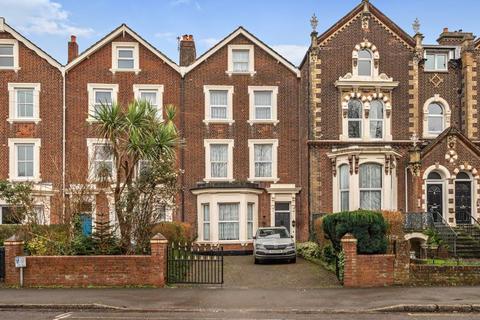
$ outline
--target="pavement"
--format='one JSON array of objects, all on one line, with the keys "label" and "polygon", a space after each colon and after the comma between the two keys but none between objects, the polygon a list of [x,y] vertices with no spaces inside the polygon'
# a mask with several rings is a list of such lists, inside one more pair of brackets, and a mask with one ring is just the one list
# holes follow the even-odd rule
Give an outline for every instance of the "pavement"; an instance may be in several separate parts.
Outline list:
[{"label": "pavement", "polygon": [[331,313],[362,313],[376,311],[389,312],[480,312],[480,291],[478,287],[434,287],[422,288],[398,287],[359,289],[331,288],[319,289],[265,289],[209,288],[200,287],[196,288],[170,288],[156,289],[152,288],[84,289],[0,289],[0,310],[52,309],[69,311],[74,310],[115,310],[173,312],[247,312],[308,313],[312,314]]}]

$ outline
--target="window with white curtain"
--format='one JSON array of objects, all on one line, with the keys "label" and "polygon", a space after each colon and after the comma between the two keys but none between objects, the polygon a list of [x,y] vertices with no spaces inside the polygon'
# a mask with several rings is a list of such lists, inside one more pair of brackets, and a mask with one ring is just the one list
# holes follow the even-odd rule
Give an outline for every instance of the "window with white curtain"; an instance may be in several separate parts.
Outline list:
[{"label": "window with white curtain", "polygon": [[211,178],[227,178],[228,174],[228,144],[210,144],[210,158]]},{"label": "window with white curtain", "polygon": [[349,198],[350,200],[349,191],[349,179],[350,181],[349,166],[346,164],[344,164],[339,166],[338,174],[339,182],[340,204],[340,211],[349,211]]},{"label": "window with white curtain", "polygon": [[357,99],[351,99],[348,103],[348,138],[362,138],[362,128],[363,110],[363,106],[361,101]]},{"label": "window with white curtain", "polygon": [[219,209],[218,228],[219,232],[218,236],[219,240],[239,240],[239,203],[218,203]]},{"label": "window with white curtain", "polygon": [[364,209],[373,210],[381,210],[382,194],[382,165],[377,164],[373,163],[364,163],[359,166],[359,178],[360,200],[360,208]]},{"label": "window with white curtain", "polygon": [[228,90],[210,90],[210,119],[220,119],[224,120],[228,119]]},{"label": "window with white curtain", "polygon": [[272,120],[272,99],[273,91],[254,91],[254,112],[255,120]]},{"label": "window with white curtain", "polygon": [[368,50],[367,49],[363,49],[359,51],[358,52],[358,75],[361,76],[372,76],[373,62],[373,57],[372,53]]},{"label": "window with white curtain", "polygon": [[255,174],[255,178],[264,177],[272,177],[273,153],[273,144],[254,144],[254,152]]},{"label": "window with white curtain", "polygon": [[247,49],[234,49],[233,48],[232,53],[233,72],[249,72],[249,61],[250,51]]},{"label": "window with white curtain", "polygon": [[371,102],[370,105],[369,121],[370,127],[370,138],[379,139],[383,138],[384,116],[384,103],[380,100],[376,99]]},{"label": "window with white curtain", "polygon": [[209,241],[210,239],[210,206],[208,203],[204,203],[203,205],[202,203],[203,222],[203,240],[205,241]]},{"label": "window with white curtain", "polygon": [[434,102],[435,103],[431,103],[428,107],[428,133],[431,134],[437,134],[441,133],[444,129],[444,109],[442,105],[438,103]]},{"label": "window with white curtain", "polygon": [[253,239],[254,217],[254,203],[248,203],[247,206],[247,239]]},{"label": "window with white curtain", "polygon": [[34,178],[34,164],[35,166],[34,151],[35,145],[28,143],[19,143],[15,145],[17,156],[17,177],[22,178]]}]

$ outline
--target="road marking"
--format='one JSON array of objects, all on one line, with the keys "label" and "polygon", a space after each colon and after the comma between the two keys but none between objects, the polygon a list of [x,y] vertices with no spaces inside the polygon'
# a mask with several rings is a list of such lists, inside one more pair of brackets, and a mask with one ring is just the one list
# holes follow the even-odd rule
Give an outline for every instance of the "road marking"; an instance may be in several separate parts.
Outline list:
[{"label": "road marking", "polygon": [[67,312],[69,313],[64,313],[56,316],[54,319],[55,320],[64,319],[69,317],[72,316],[73,313],[71,312]]}]

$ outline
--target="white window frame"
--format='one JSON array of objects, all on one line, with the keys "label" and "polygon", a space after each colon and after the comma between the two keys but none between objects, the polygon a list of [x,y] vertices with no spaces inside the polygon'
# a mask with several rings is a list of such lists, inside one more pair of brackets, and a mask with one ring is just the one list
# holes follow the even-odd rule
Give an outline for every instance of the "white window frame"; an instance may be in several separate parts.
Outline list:
[{"label": "white window frame", "polygon": [[[278,116],[278,109],[277,105],[278,101],[278,86],[248,86],[249,102],[249,117],[248,124],[253,125],[256,123],[270,123],[275,125],[279,123]],[[272,95],[271,102],[272,102],[271,109],[271,119],[256,119],[255,114],[255,91],[271,91]]]},{"label": "white window frame", "polygon": [[[202,203],[200,207],[201,213],[202,214],[201,218],[202,224],[201,223],[202,229],[202,233],[201,231],[203,241],[210,241],[211,239],[211,233],[212,228],[211,223],[211,214],[210,203],[208,202],[206,203]],[[205,219],[205,208],[208,208],[208,221],[206,220]],[[205,229],[208,228],[208,239],[206,239],[205,234]]]},{"label": "white window frame", "polygon": [[157,114],[160,120],[163,120],[163,97],[164,87],[163,85],[143,84],[134,84],[133,87],[134,96],[136,100],[140,100],[141,98],[141,92],[144,91],[151,91],[149,92],[155,91],[157,95]]},{"label": "white window frame", "polygon": [[[386,114],[386,106],[383,100],[381,99],[373,99],[370,102],[368,107],[369,113],[368,119],[366,119],[366,124],[368,127],[368,131],[367,135],[369,140],[378,141],[382,141],[385,139],[386,133],[386,125],[387,121]],[[373,101],[377,101],[381,103],[382,107],[382,118],[376,118],[376,119],[371,117],[371,105]],[[382,125],[382,135],[380,138],[372,137],[371,134],[371,125],[373,121],[381,121]]]},{"label": "white window frame", "polygon": [[[139,44],[136,42],[112,42],[112,67],[110,71],[115,74],[117,72],[133,72],[137,75],[141,70],[139,66]],[[132,49],[133,53],[134,66],[133,69],[119,68],[118,65],[118,54],[119,50],[124,49]]]},{"label": "white window frame", "polygon": [[[384,165],[382,165],[376,162],[364,162],[360,164],[359,163],[358,174],[358,199],[359,207],[360,209],[369,210],[382,210],[384,201],[383,202],[384,191],[383,193],[384,183]],[[360,184],[360,173],[363,165],[374,165],[380,167],[380,181],[381,187],[377,188],[369,187],[361,187]],[[380,192],[380,208],[376,209],[368,208],[364,208],[360,207],[361,199],[361,195],[362,191],[369,192]]]},{"label": "white window frame", "polygon": [[437,137],[440,133],[429,132],[428,126],[429,112],[429,108],[430,104],[435,103],[440,104],[443,109],[443,131],[451,126],[451,109],[448,103],[445,99],[441,98],[439,94],[435,94],[434,96],[426,100],[423,107],[423,138],[433,138]]},{"label": "white window frame", "polygon": [[108,90],[112,91],[112,103],[115,103],[117,100],[119,85],[117,84],[110,84],[92,83],[88,83],[87,85],[88,97],[88,110],[87,119],[85,119],[89,122],[96,122],[97,120],[90,116],[95,112],[95,92],[97,91],[101,91]]},{"label": "white window frame", "polygon": [[[10,123],[19,122],[33,122],[37,124],[41,121],[40,116],[40,99],[41,83],[8,83],[9,99],[9,118],[6,120]],[[17,98],[17,91],[22,89],[33,89],[33,117],[18,117]]]},{"label": "white window frame", "polygon": [[[228,48],[228,68],[226,72],[229,76],[234,75],[248,75],[252,76],[255,75],[254,58],[254,46],[252,45],[229,45]],[[244,72],[242,72],[234,71],[233,66],[233,51],[235,50],[248,50],[249,52],[249,66],[248,71]]]},{"label": "white window frame", "polygon": [[[424,64],[425,68],[424,69],[425,71],[438,72],[448,72],[448,68],[449,58],[450,54],[446,52],[434,52],[426,50],[424,58],[427,59],[428,54],[429,55],[433,55],[434,57],[434,68],[432,69],[427,68],[427,64],[426,63]],[[439,56],[444,56],[446,60],[445,68],[437,68],[437,57]]]},{"label": "white window frame", "polygon": [[[234,139],[204,139],[205,157],[205,176],[204,181],[208,182],[215,181],[225,181],[232,182],[234,181],[233,174],[233,157]],[[227,151],[228,149],[227,160],[227,177],[221,177],[219,178],[211,176],[210,151],[210,146],[213,144],[227,144],[228,146]]]},{"label": "white window frame", "polygon": [[14,39],[0,39],[0,44],[7,45],[13,45],[13,58],[14,62],[13,67],[4,67],[0,66],[0,71],[3,70],[12,70],[16,72],[21,69],[19,66],[19,48],[18,41]]},{"label": "white window frame", "polygon": [[[8,138],[9,154],[9,181],[16,182],[23,182],[27,181],[36,182],[41,182],[40,169],[40,158],[41,138]],[[17,151],[16,144],[34,144],[34,159],[33,177],[19,177],[18,174]]]},{"label": "white window frame", "polygon": [[[110,144],[109,140],[100,138],[87,138],[88,162],[87,160],[88,166],[88,180],[89,182],[93,182],[98,181],[98,177],[96,175],[95,171],[95,167],[92,161],[93,161],[95,153],[95,146],[98,145],[110,145]],[[115,160],[112,154],[112,180],[115,180],[116,175]]]},{"label": "white window frame", "polygon": [[[205,124],[214,123],[225,123],[231,125],[236,121],[233,118],[233,100],[234,86],[216,85],[204,85],[205,109],[205,117],[203,121]],[[210,96],[210,91],[215,90],[227,91],[227,119],[211,119]]]},{"label": "white window frame", "polygon": [[[347,192],[349,196],[348,198],[348,202],[347,206],[349,212],[350,208],[350,176],[349,167],[348,163],[342,163],[338,165],[337,175],[338,183],[338,189],[339,193],[338,204],[340,211],[343,211],[342,206],[342,193]],[[341,169],[344,165],[347,170],[348,180],[348,184],[347,188],[342,188],[341,183]]]},{"label": "white window frame", "polygon": [[[248,181],[254,182],[261,181],[269,181],[275,183],[279,181],[278,174],[278,139],[248,139],[249,155],[249,176]],[[255,151],[254,145],[267,144],[272,146],[272,177],[255,177],[255,163],[254,159]]]}]

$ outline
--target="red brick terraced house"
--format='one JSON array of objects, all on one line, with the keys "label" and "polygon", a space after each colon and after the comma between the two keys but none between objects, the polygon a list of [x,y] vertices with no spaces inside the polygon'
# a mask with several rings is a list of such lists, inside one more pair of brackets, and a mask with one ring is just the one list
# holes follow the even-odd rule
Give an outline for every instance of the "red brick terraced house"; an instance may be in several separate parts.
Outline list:
[{"label": "red brick terraced house", "polygon": [[480,51],[472,33],[444,29],[438,39],[438,44],[424,44],[418,20],[413,24],[414,36],[405,32],[368,1],[364,0],[332,27],[321,34],[316,33],[316,18],[312,18],[311,46],[300,67],[302,74],[302,105],[309,105],[309,189],[310,211],[312,215],[362,208],[378,210],[432,211],[436,221],[452,225],[471,224],[479,215],[478,196],[480,163],[477,102],[477,64]]},{"label": "red brick terraced house", "polygon": [[[54,200],[70,196],[83,185],[90,185],[91,196],[82,211],[95,217],[98,210],[108,211],[113,222],[115,218],[109,194],[101,195],[96,185],[95,167],[98,162],[106,164],[112,161],[103,150],[109,146],[97,136],[95,123],[89,116],[100,102],[117,101],[124,105],[136,98],[148,99],[161,110],[165,104],[175,104],[178,110],[177,124],[186,145],[178,151],[178,165],[185,173],[179,178],[182,189],[175,204],[166,209],[166,219],[188,222],[195,227],[198,243],[221,243],[231,250],[250,250],[256,227],[284,224],[299,241],[307,240],[312,219],[317,215],[361,208],[377,210],[432,211],[437,221],[454,226],[472,224],[479,216],[479,191],[480,149],[477,72],[480,55],[480,41],[470,32],[443,30],[436,44],[424,44],[418,20],[413,24],[414,34],[409,35],[368,1],[364,0],[324,33],[317,33],[317,18],[312,18],[311,44],[300,66],[296,67],[241,26],[197,59],[192,35],[181,37],[179,66],[126,26],[121,26],[80,54],[74,36],[68,45],[69,63],[64,67],[0,19],[0,107],[1,156],[0,179],[34,182],[39,208],[50,223],[60,222],[65,208]],[[0,202],[3,223],[8,223],[9,209]]]},{"label": "red brick terraced house", "polygon": [[[62,211],[61,200],[62,190],[63,128],[63,94],[62,65],[7,24],[4,19],[0,17],[0,158],[3,162],[0,166],[0,179],[15,182],[31,182],[33,186],[35,207],[38,212],[39,223],[58,223]],[[17,218],[12,213],[5,201],[0,199],[0,224],[7,223],[18,223]]]}]

